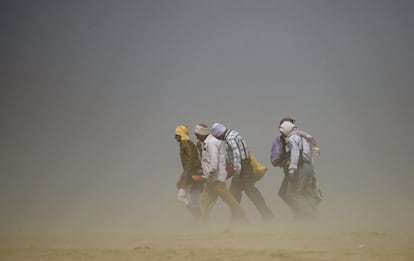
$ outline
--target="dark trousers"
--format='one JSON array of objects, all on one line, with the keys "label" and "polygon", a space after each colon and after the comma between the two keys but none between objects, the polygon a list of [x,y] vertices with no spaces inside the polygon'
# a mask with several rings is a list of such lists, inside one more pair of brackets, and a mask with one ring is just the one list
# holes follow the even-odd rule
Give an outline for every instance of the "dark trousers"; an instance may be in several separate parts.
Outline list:
[{"label": "dark trousers", "polygon": [[262,217],[265,221],[269,221],[273,218],[273,214],[266,204],[264,199],[260,191],[256,188],[255,183],[252,179],[253,174],[253,170],[249,160],[242,160],[242,167],[241,172],[239,177],[233,175],[232,181],[230,185],[229,191],[233,196],[239,203],[241,202],[242,192],[243,190],[247,196],[253,203],[260,213]]},{"label": "dark trousers", "polygon": [[288,167],[286,166],[283,167],[284,177],[278,192],[279,197],[290,207],[292,207],[292,205],[289,200],[289,197],[287,196],[287,192],[289,180],[288,173]]},{"label": "dark trousers", "polygon": [[191,213],[195,222],[198,223],[201,221],[201,214],[200,201],[200,197],[204,187],[204,182],[198,181],[194,182],[193,181],[190,187],[191,203],[191,204],[187,207]]},{"label": "dark trousers", "polygon": [[308,220],[315,219],[318,213],[317,208],[317,201],[313,189],[314,175],[313,166],[308,163],[304,163],[300,165],[295,175],[294,180],[288,182],[287,191],[287,198],[290,204],[295,220]]}]

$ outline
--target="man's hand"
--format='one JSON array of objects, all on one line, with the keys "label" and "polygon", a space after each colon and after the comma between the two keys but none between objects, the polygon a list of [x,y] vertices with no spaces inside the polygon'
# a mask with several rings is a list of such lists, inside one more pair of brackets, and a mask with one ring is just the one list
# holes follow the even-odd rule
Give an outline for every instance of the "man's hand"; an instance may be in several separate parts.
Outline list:
[{"label": "man's hand", "polygon": [[211,182],[213,176],[213,172],[210,172],[207,176],[205,175],[201,176],[204,178],[208,181]]}]

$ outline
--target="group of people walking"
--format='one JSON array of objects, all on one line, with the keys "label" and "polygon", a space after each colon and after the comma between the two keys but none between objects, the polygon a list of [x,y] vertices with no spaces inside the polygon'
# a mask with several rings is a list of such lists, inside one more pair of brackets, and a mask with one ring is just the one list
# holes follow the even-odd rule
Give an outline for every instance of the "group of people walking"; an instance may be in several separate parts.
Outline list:
[{"label": "group of people walking", "polygon": [[[263,196],[256,186],[250,158],[250,152],[246,142],[238,131],[228,128],[220,123],[214,123],[210,128],[205,124],[201,123],[194,126],[194,133],[197,138],[196,144],[189,137],[189,127],[185,125],[177,126],[175,130],[175,139],[179,143],[180,155],[183,171],[177,184],[178,194],[178,199],[189,209],[195,220],[205,224],[208,223],[211,211],[219,196],[230,209],[232,223],[247,223],[247,216],[240,204],[243,191],[259,211],[264,221],[269,223],[275,216],[267,205]],[[271,159],[273,166],[282,168],[285,176],[278,194],[288,205],[291,209],[294,217],[299,220],[316,218],[317,213],[317,206],[321,198],[320,192],[312,165],[312,157],[314,152],[319,153],[319,148],[312,136],[305,132],[298,130],[293,119],[284,117],[279,123],[280,136],[277,136],[272,148]],[[228,189],[226,183],[227,179],[232,179]],[[280,155],[274,155],[278,151]]]}]

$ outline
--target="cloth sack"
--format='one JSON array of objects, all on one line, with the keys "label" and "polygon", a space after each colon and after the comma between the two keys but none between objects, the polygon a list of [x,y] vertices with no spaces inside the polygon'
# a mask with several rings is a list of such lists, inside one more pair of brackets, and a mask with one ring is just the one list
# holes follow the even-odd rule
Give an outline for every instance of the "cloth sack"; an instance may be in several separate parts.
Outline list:
[{"label": "cloth sack", "polygon": [[260,163],[250,151],[249,159],[250,157],[250,161],[253,171],[253,172],[252,180],[255,182],[261,179],[265,174],[267,170],[267,167]]}]

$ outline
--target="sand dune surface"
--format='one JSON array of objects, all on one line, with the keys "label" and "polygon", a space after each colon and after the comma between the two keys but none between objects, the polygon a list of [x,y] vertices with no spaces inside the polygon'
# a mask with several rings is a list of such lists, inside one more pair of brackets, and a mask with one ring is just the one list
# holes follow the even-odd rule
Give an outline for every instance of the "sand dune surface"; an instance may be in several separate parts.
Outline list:
[{"label": "sand dune surface", "polygon": [[338,230],[322,230],[306,225],[299,229],[295,229],[270,225],[259,227],[203,228],[195,227],[187,231],[173,232],[148,232],[133,234],[90,234],[30,235],[1,237],[0,260],[18,261],[25,260],[35,261],[56,260],[62,261],[79,260],[169,260],[293,260],[414,260],[414,234],[409,232],[388,232],[361,230],[342,231]]}]

